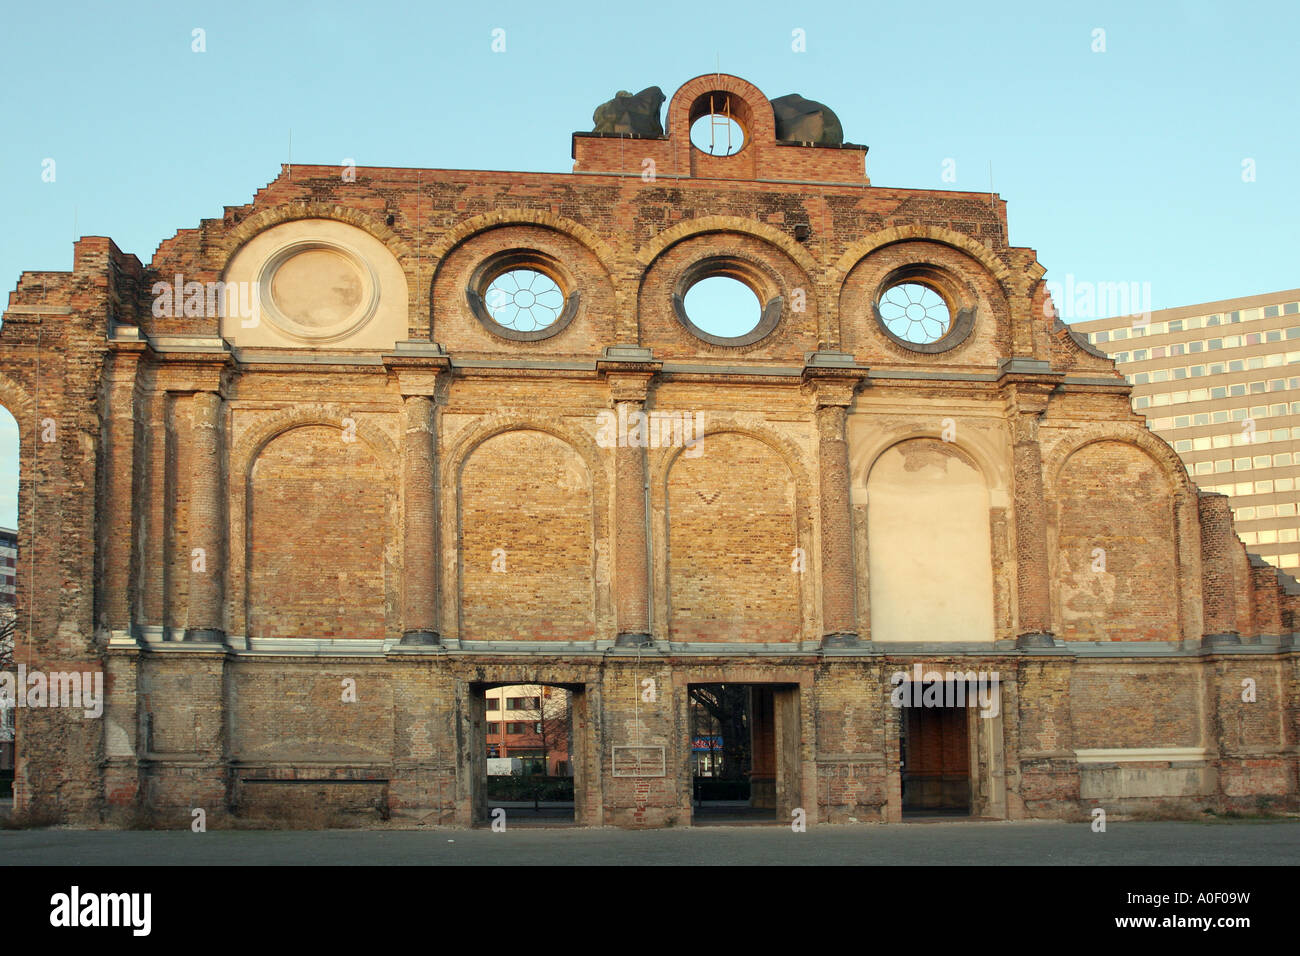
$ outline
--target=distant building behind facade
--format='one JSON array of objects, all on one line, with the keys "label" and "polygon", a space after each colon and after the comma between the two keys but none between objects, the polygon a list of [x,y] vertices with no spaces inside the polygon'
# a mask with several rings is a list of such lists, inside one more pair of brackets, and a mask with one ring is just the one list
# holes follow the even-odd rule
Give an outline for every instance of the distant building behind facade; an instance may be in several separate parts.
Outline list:
[{"label": "distant building behind facade", "polygon": [[1133,409],[1147,417],[1149,427],[1175,448],[1198,487],[1230,496],[1239,535],[1249,551],[1293,575],[1300,571],[1300,405],[1300,288],[1292,290],[1150,312],[1149,317],[1126,316],[1074,323],[1071,328],[1086,335],[1089,342],[1112,357],[1131,383]]},{"label": "distant building behind facade", "polygon": [[17,530],[8,528],[0,528],[0,603],[11,605],[15,603],[16,588],[17,536]]}]

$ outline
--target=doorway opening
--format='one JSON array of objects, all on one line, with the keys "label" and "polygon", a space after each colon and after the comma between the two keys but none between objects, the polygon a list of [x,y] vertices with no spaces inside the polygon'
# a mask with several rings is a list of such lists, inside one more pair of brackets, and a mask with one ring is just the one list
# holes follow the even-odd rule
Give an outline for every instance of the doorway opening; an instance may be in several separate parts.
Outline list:
[{"label": "doorway opening", "polygon": [[[900,754],[903,816],[969,816],[972,808],[970,719],[972,711],[966,706],[909,706],[903,708],[900,721]],[[953,682],[924,685],[923,694],[936,691],[934,699],[950,701],[956,699]]]},{"label": "doorway opening", "polygon": [[693,824],[771,823],[783,818],[797,802],[798,776],[798,742],[797,687],[793,685],[714,683],[689,685],[690,762]]},{"label": "doorway opening", "polygon": [[579,685],[533,683],[477,683],[469,685],[475,733],[472,799],[476,824],[504,821],[506,825],[570,825],[580,818],[582,751],[580,711],[584,696]]}]

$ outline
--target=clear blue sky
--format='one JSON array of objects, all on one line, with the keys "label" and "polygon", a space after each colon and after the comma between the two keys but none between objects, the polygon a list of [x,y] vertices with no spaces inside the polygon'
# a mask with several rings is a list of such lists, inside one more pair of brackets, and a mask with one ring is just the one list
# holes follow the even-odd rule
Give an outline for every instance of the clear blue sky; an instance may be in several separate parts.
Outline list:
[{"label": "clear blue sky", "polygon": [[[720,68],[752,81],[771,98],[795,91],[835,109],[849,141],[869,145],[868,172],[877,186],[988,190],[991,161],[994,190],[1008,200],[1011,242],[1036,248],[1051,280],[1150,282],[1153,309],[1300,286],[1300,102],[1296,47],[1300,16],[1294,3],[1171,2],[838,4],[810,10],[788,2],[539,4],[309,3],[84,2],[10,5],[0,37],[0,90],[5,132],[0,148],[0,283],[6,296],[23,269],[69,269],[74,235],[106,235],[147,262],[162,239],[251,198],[288,160],[291,127],[295,162],[560,172],[571,169],[570,132],[590,129],[592,109],[617,90],[659,85],[669,95],[686,79]],[[206,53],[191,52],[195,27],[206,30]],[[13,525],[13,506],[0,497],[0,524]],[[506,51],[491,52],[495,28],[505,29]],[[806,53],[791,50],[795,28],[806,34]],[[1244,159],[1254,159],[1256,181],[1242,182]],[[55,182],[41,181],[46,158],[55,160]],[[1105,30],[1105,52],[1093,52],[1096,29]],[[942,178],[947,159],[955,160],[955,183]]]}]

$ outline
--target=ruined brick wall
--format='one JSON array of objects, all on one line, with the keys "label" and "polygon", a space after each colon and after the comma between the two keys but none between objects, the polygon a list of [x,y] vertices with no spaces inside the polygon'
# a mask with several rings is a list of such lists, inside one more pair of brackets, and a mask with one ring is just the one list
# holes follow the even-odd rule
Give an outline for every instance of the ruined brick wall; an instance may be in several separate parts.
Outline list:
[{"label": "ruined brick wall", "polygon": [[[18,419],[22,443],[18,657],[44,667],[103,667],[111,694],[100,722],[38,708],[20,713],[19,801],[54,806],[75,820],[115,819],[140,804],[164,811],[383,807],[409,820],[468,823],[482,819],[482,687],[492,683],[558,683],[573,691],[580,821],[641,826],[691,821],[688,692],[691,683],[753,682],[772,713],[761,734],[777,813],[806,809],[811,822],[899,819],[901,712],[890,704],[891,677],[916,665],[1000,673],[998,714],[970,721],[973,812],[999,817],[1072,816],[1093,800],[1119,807],[1168,798],[1204,805],[1297,800],[1297,668],[1290,632],[1299,595],[1271,569],[1252,566],[1224,511],[1194,489],[1172,451],[1145,429],[1114,366],[1058,326],[1034,251],[1008,245],[1004,203],[985,194],[873,187],[863,174],[863,148],[778,144],[763,94],[740,78],[710,75],[677,91],[662,138],[575,137],[573,174],[533,173],[293,166],[244,204],[163,241],[147,267],[100,237],[80,240],[71,273],[25,273],[10,298],[0,333],[0,400]],[[495,324],[483,299],[485,279],[510,263],[541,270],[567,292],[555,329],[529,337]],[[679,300],[697,277],[740,275],[764,309],[762,333],[743,341],[698,334]],[[943,297],[952,322],[934,343],[903,341],[878,314],[884,292],[906,279]],[[742,101],[748,145],[733,157],[708,157],[688,145],[689,120],[716,87]],[[272,290],[261,322],[209,311],[206,284],[265,276]],[[609,439],[608,426],[645,412],[692,423],[660,447]],[[276,268],[298,255],[327,265],[277,314]],[[178,280],[180,309],[159,309],[160,288]]]}]

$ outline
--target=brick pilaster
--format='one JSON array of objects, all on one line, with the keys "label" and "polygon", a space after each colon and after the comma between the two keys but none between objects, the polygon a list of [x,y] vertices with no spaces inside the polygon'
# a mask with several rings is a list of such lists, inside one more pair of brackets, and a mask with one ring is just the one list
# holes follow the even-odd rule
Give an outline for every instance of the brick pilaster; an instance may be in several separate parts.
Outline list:
[{"label": "brick pilaster", "polygon": [[224,506],[226,485],[222,457],[221,424],[223,407],[221,398],[214,392],[200,391],[193,396],[191,442],[190,566],[191,576],[187,625],[183,640],[187,642],[224,643],[225,510]]},{"label": "brick pilaster", "polygon": [[404,544],[403,645],[432,645],[440,643],[437,625],[437,597],[435,541],[436,512],[435,475],[435,403],[428,395],[409,395],[404,400]]}]

